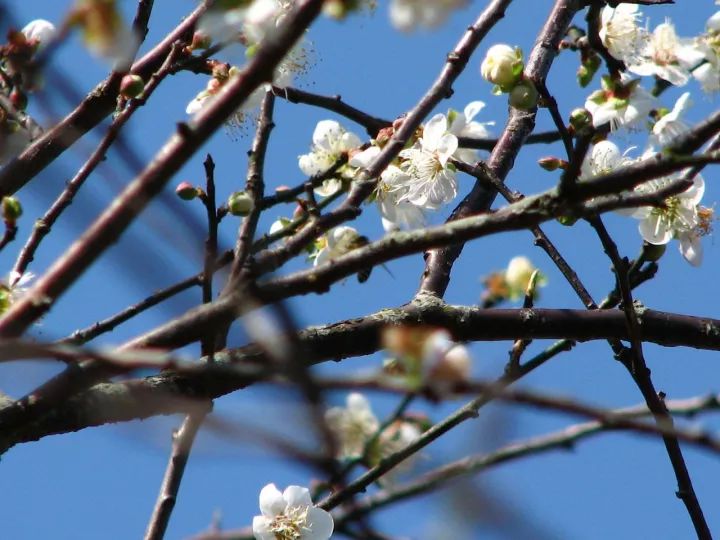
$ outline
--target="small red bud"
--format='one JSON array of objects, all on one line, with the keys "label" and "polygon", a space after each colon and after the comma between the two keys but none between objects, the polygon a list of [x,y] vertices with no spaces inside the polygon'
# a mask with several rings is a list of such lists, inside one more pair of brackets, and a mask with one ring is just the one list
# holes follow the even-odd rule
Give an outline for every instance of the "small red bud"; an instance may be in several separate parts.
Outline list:
[{"label": "small red bud", "polygon": [[182,199],[187,201],[192,200],[198,196],[198,192],[197,188],[187,181],[184,181],[177,185],[175,191],[176,195]]},{"label": "small red bud", "polygon": [[133,74],[127,74],[122,79],[120,87],[120,94],[126,98],[135,98],[141,94],[145,86],[143,79],[139,75]]}]

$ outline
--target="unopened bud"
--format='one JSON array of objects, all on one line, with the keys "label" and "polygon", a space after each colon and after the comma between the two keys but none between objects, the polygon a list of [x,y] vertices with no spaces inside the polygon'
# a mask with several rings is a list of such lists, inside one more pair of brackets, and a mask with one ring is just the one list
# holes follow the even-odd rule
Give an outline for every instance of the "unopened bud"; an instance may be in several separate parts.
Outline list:
[{"label": "unopened bud", "polygon": [[529,110],[535,108],[538,102],[538,93],[533,83],[529,80],[523,80],[515,85],[510,92],[509,97],[509,102],[512,107],[523,110]]},{"label": "unopened bud", "polygon": [[584,88],[588,86],[592,80],[595,74],[601,65],[601,61],[598,55],[593,54],[583,61],[577,72],[577,79],[580,86]]},{"label": "unopened bud", "polygon": [[190,47],[191,50],[203,49],[207,49],[211,45],[212,41],[210,37],[204,33],[196,31],[193,35],[192,40]]},{"label": "unopened bud", "polygon": [[579,134],[588,129],[592,126],[592,117],[591,113],[587,110],[583,108],[576,108],[571,112],[569,120],[572,128],[574,129],[575,133]]},{"label": "unopened bud", "polygon": [[228,209],[231,214],[237,216],[247,216],[252,210],[254,205],[252,199],[249,194],[243,191],[242,191],[232,193],[228,199]]},{"label": "unopened bud", "polygon": [[538,165],[542,168],[547,171],[554,171],[560,169],[566,169],[568,165],[567,161],[551,156],[546,157],[538,159]]},{"label": "unopened bud", "polygon": [[143,79],[139,75],[133,74],[126,74],[123,78],[120,85],[120,94],[126,98],[135,98],[141,94],[145,86]]},{"label": "unopened bud", "polygon": [[198,194],[197,188],[187,181],[184,181],[177,185],[175,191],[176,195],[182,199],[187,201],[192,200],[196,198]]},{"label": "unopened bud", "polygon": [[348,12],[348,8],[342,0],[326,0],[323,5],[323,13],[327,16],[337,20],[342,20],[347,16]]},{"label": "unopened bud", "polygon": [[523,70],[522,51],[518,48],[514,48],[508,45],[503,44],[499,44],[491,47],[488,51],[481,65],[481,75],[488,81],[498,86],[504,92],[509,92],[520,78]]},{"label": "unopened bud", "polygon": [[10,196],[6,196],[2,198],[2,217],[6,223],[14,225],[18,218],[22,215],[23,211],[21,204],[17,198]]},{"label": "unopened bud", "polygon": [[12,104],[16,109],[20,111],[24,111],[27,107],[28,101],[26,94],[16,87],[10,92],[9,98]]},{"label": "unopened bud", "polygon": [[380,129],[378,133],[375,140],[378,146],[382,147],[393,137],[394,131],[393,127],[388,127]]}]

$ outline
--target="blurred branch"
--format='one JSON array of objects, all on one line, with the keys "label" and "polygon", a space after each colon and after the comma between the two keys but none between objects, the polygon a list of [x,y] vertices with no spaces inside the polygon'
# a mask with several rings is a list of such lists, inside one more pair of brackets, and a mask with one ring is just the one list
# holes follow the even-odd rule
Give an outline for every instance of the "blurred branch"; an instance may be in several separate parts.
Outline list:
[{"label": "blurred branch", "polygon": [[[338,522],[353,520],[362,515],[420,494],[426,494],[445,487],[447,483],[457,478],[479,473],[499,465],[553,450],[572,450],[578,442],[596,435],[619,429],[612,425],[597,420],[569,426],[563,430],[510,444],[493,452],[469,456],[437,468],[408,483],[387,489],[356,502],[353,508],[337,518]],[[675,416],[695,417],[699,413],[717,411],[720,407],[720,402],[717,395],[670,401],[666,402],[669,412]],[[631,419],[652,414],[645,404],[606,412],[614,418]]]}]

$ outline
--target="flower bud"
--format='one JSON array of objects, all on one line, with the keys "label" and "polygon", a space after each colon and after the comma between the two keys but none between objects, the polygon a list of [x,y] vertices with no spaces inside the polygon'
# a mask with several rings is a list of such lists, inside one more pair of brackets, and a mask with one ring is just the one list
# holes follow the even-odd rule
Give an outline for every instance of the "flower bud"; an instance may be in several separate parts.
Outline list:
[{"label": "flower bud", "polygon": [[523,68],[522,53],[519,48],[514,48],[504,44],[499,44],[491,47],[488,51],[481,65],[481,75],[488,81],[500,87],[502,91],[507,92],[511,89],[519,79],[522,73]]},{"label": "flower bud", "polygon": [[138,97],[143,91],[145,87],[145,82],[139,75],[133,74],[126,74],[121,81],[120,88],[120,95],[125,98],[129,99]]},{"label": "flower bud", "polygon": [[229,211],[232,215],[239,216],[246,216],[252,211],[254,204],[252,199],[249,194],[244,191],[233,192],[228,199],[228,203],[227,203]]},{"label": "flower bud", "polygon": [[588,129],[592,126],[592,117],[589,111],[583,108],[576,108],[571,112],[569,120],[570,124],[576,133],[579,134]]},{"label": "flower bud", "polygon": [[23,211],[21,204],[17,198],[10,196],[4,196],[1,204],[2,212],[2,216],[5,222],[9,224],[14,225],[18,218],[22,215]]},{"label": "flower bud", "polygon": [[193,35],[190,47],[191,50],[203,49],[207,49],[211,45],[212,41],[210,37],[206,33],[196,31]]},{"label": "flower bud", "polygon": [[583,88],[587,87],[592,80],[595,74],[601,65],[601,60],[597,55],[593,54],[586,59],[580,66],[577,72],[577,78],[579,85]]},{"label": "flower bud", "polygon": [[11,102],[16,109],[20,111],[24,111],[27,107],[28,102],[27,95],[23,92],[16,86],[10,93],[9,98]]},{"label": "flower bud", "polygon": [[512,107],[523,110],[529,110],[535,108],[538,102],[538,93],[533,83],[529,80],[523,80],[515,85],[510,92],[509,97],[509,102]]},{"label": "flower bud", "polygon": [[538,165],[542,168],[547,171],[554,171],[560,169],[566,169],[568,165],[568,162],[553,156],[549,156],[538,159]]},{"label": "flower bud", "polygon": [[187,181],[184,181],[177,185],[175,191],[176,195],[182,199],[187,201],[192,200],[197,197],[198,193],[197,188]]},{"label": "flower bud", "polygon": [[126,74],[122,79],[120,86],[120,94],[126,98],[135,98],[141,94],[145,86],[143,79],[139,75],[133,74]]}]

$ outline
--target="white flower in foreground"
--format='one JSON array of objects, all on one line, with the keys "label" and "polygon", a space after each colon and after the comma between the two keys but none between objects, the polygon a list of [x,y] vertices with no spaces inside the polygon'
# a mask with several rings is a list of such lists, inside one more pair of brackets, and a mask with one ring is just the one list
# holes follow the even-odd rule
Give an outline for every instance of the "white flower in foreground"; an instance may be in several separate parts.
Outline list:
[{"label": "white flower in foreground", "polygon": [[434,28],[443,24],[450,14],[451,10],[460,8],[467,4],[467,0],[392,0],[390,7],[390,20],[394,27],[402,31],[408,32],[420,27]]},{"label": "white flower in foreground", "polygon": [[27,41],[35,44],[39,47],[45,45],[54,38],[57,33],[56,27],[49,21],[42,19],[36,19],[27,24],[21,31],[27,40]]},{"label": "white flower in foreground", "polygon": [[354,392],[347,395],[346,407],[334,407],[325,412],[325,420],[336,439],[338,444],[338,458],[359,458],[363,456],[367,442],[374,436],[380,425],[379,421],[372,411],[370,404],[366,397],[359,393]]},{"label": "white flower in foreground", "polygon": [[125,22],[117,1],[113,0],[98,1],[94,0],[78,0],[76,7],[70,17],[72,22],[82,28],[83,38],[88,49],[94,54],[110,62],[114,70],[118,71],[127,70],[140,43],[139,37]]},{"label": "white flower in foreground", "polygon": [[[425,216],[421,208],[402,199],[407,190],[405,186],[412,179],[397,166],[390,164],[382,173],[375,192],[376,200],[381,216],[383,227],[386,232],[392,232],[397,230],[418,228],[425,225]],[[376,146],[372,146],[354,155],[349,162],[349,166],[367,168],[380,152],[380,148]]]},{"label": "white flower in foreground", "polygon": [[[699,237],[708,232],[708,220],[712,218],[712,211],[707,215],[707,209],[702,209],[698,205],[702,198],[705,188],[704,179],[698,174],[694,180],[692,186],[684,192],[667,198],[662,207],[640,207],[631,215],[641,220],[639,226],[640,234],[646,242],[656,245],[664,245],[674,238],[679,240],[681,254],[694,266],[698,266],[702,259],[702,250],[699,241]],[[678,174],[670,176],[651,180],[636,187],[634,192],[648,194],[659,191],[678,178]]]},{"label": "white flower in foreground", "polygon": [[690,78],[690,70],[697,66],[703,60],[704,55],[695,45],[692,40],[679,38],[676,33],[674,25],[668,21],[657,26],[647,40],[637,56],[627,61],[628,69],[636,74],[646,76],[655,75],[677,86],[685,85]]},{"label": "white flower in foreground", "polygon": [[197,32],[209,38],[215,43],[227,43],[236,40],[240,38],[242,25],[247,11],[245,6],[228,9],[217,8],[208,10],[201,18],[197,26]]},{"label": "white flower in foreground", "polygon": [[519,79],[522,73],[523,67],[523,59],[521,50],[505,44],[495,44],[487,52],[480,69],[482,77],[489,82],[496,85],[503,91],[509,91],[512,87]]},{"label": "white flower in foreground", "polygon": [[427,122],[424,128],[422,137],[413,148],[407,149],[400,152],[399,157],[404,160],[401,164],[401,168],[410,178],[404,185],[407,189],[407,193],[401,198],[424,209],[436,209],[455,198],[457,194],[457,186],[455,170],[448,161],[458,148],[458,141],[456,136],[447,132],[448,125],[446,117],[442,114],[437,114]]},{"label": "white flower in foreground", "polygon": [[647,31],[638,24],[642,15],[636,4],[620,3],[615,8],[608,6],[604,7],[601,14],[601,26],[599,35],[603,43],[613,57],[619,60],[632,62],[644,45],[647,38]]},{"label": "white flower in foreground", "polygon": [[[310,153],[299,156],[299,167],[304,174],[312,176],[322,173],[331,168],[334,164],[351,150],[355,149],[362,145],[361,139],[353,133],[346,130],[337,122],[333,120],[325,120],[318,122],[312,138],[313,142]],[[324,182],[320,187],[316,188],[315,192],[322,196],[329,196],[338,190],[341,186],[341,181],[335,177]]]},{"label": "white flower in foreground", "polygon": [[608,140],[604,140],[595,144],[592,149],[586,156],[582,164],[580,178],[584,180],[603,174],[611,172],[623,166],[633,162],[633,159],[626,157],[626,153],[621,153],[618,147],[612,142]]},{"label": "white flower in foreground", "polygon": [[347,226],[338,226],[328,232],[325,238],[325,246],[320,249],[314,260],[314,267],[334,260],[348,253],[358,247],[358,243],[361,237],[355,228]]},{"label": "white flower in foreground", "polygon": [[313,505],[308,489],[300,486],[289,486],[281,493],[272,483],[265,486],[260,492],[259,505],[262,514],[253,518],[253,534],[257,540],[327,540],[331,537],[334,527],[332,516],[328,512]]},{"label": "white flower in foreground", "polygon": [[245,14],[243,25],[243,33],[247,41],[252,44],[257,44],[267,37],[274,35],[277,29],[284,18],[294,7],[294,0],[255,0],[250,6]]},{"label": "white flower in foreground", "polygon": [[619,127],[632,128],[646,119],[648,114],[656,107],[656,99],[648,92],[639,85],[639,79],[631,80],[614,81],[608,77],[602,77],[602,89],[591,94],[583,106],[592,114],[594,127],[599,127],[609,123],[612,131]]},{"label": "white flower in foreground", "polygon": [[692,104],[689,92],[685,92],[677,100],[672,110],[663,115],[653,126],[650,136],[650,142],[651,146],[655,146],[666,147],[689,129],[690,125],[682,119],[682,116]]},{"label": "white flower in foreground", "polygon": [[[485,103],[481,101],[472,101],[464,109],[462,114],[454,110],[450,110],[447,115],[449,124],[448,128],[448,132],[458,137],[464,137],[480,139],[487,138],[491,135],[487,127],[496,124],[493,121],[481,123],[474,120],[478,113],[485,107]],[[477,161],[478,155],[477,150],[468,148],[459,148],[454,152],[454,157],[467,163],[473,163]]]}]

